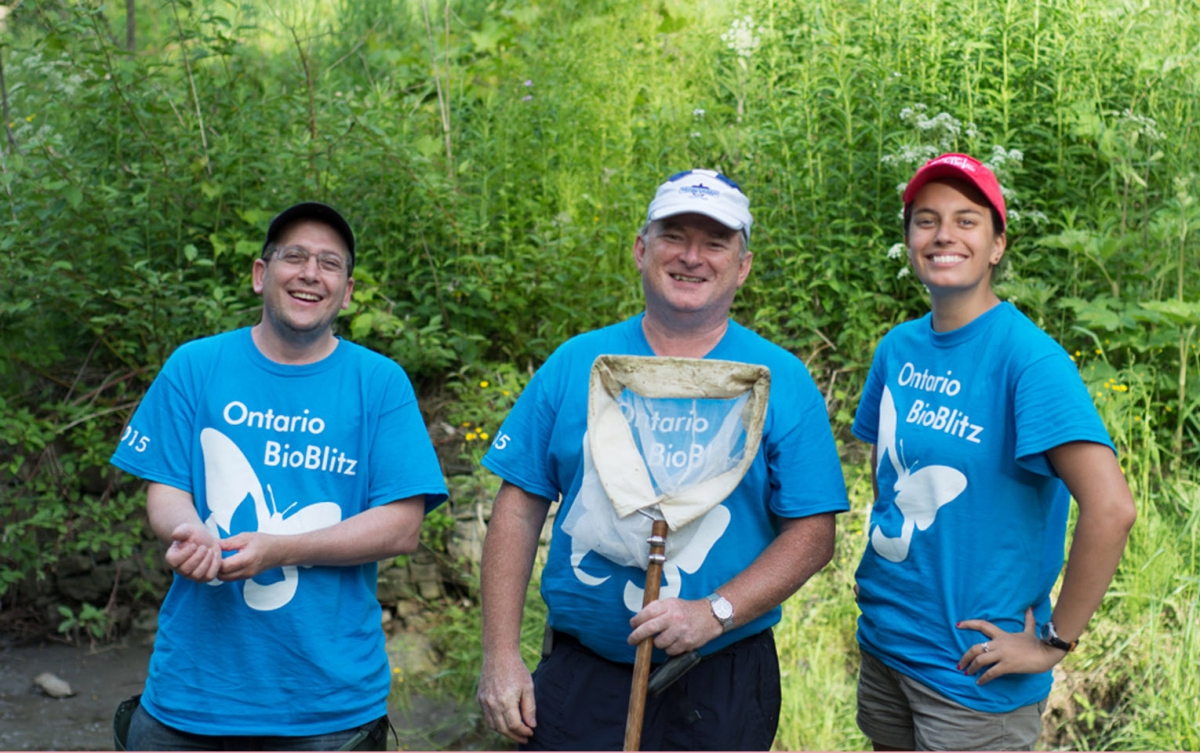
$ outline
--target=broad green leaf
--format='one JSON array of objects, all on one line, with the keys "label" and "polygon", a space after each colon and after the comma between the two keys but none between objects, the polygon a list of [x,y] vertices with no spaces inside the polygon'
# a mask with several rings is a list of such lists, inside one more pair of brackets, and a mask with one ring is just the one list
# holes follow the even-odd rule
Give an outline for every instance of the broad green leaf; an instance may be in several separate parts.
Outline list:
[{"label": "broad green leaf", "polygon": [[1177,325],[1200,325],[1200,302],[1190,301],[1180,301],[1176,299],[1161,301],[1149,301],[1138,303],[1143,308],[1161,314]]}]

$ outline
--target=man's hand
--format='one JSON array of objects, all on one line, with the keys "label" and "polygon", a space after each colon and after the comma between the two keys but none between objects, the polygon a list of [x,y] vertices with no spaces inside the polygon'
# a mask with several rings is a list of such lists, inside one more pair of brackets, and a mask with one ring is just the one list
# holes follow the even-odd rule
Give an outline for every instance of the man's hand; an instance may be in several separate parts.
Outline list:
[{"label": "man's hand", "polygon": [[531,675],[519,655],[494,658],[490,655],[485,655],[477,695],[477,700],[482,710],[488,727],[512,741],[523,744],[528,743],[536,726],[536,705]]},{"label": "man's hand", "polygon": [[1025,614],[1025,629],[1019,633],[1009,633],[984,620],[968,620],[958,623],[957,628],[965,630],[981,631],[989,640],[973,645],[959,660],[957,667],[969,675],[982,672],[975,684],[982,685],[1006,674],[1033,674],[1048,671],[1066,655],[1065,651],[1046,645],[1036,635],[1036,623],[1031,607]]},{"label": "man's hand", "polygon": [[654,645],[672,656],[681,654],[699,648],[723,633],[722,626],[712,613],[708,599],[690,600],[670,598],[655,601],[644,608],[629,621],[633,631],[626,641],[631,645],[637,645],[647,637],[654,636]]},{"label": "man's hand", "polygon": [[508,739],[522,744],[529,742],[536,726],[536,703],[532,678],[520,655],[521,618],[541,530],[551,502],[506,481],[497,494],[484,543],[481,570],[481,583],[483,627],[483,658],[477,698],[488,726]]},{"label": "man's hand", "polygon": [[223,581],[245,580],[283,565],[281,548],[284,537],[256,532],[244,532],[220,541],[221,550],[237,552],[231,556],[222,560],[218,577]]},{"label": "man's hand", "polygon": [[203,583],[214,580],[222,566],[221,541],[207,529],[200,525],[183,523],[174,528],[171,534],[171,543],[165,555],[165,560],[172,570],[186,578]]}]

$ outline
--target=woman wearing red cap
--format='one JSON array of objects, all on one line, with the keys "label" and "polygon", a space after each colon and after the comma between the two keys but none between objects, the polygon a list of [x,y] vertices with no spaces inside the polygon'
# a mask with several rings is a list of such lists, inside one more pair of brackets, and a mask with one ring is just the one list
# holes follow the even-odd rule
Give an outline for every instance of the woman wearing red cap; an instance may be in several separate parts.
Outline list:
[{"label": "woman wearing red cap", "polygon": [[[869,541],[856,575],[861,616],[857,627],[862,657],[857,723],[878,750],[1031,750],[1038,737],[1053,666],[1072,650],[1110,583],[1137,512],[1107,432],[1074,365],[1062,348],[992,289],[993,271],[1007,249],[1004,196],[992,171],[968,155],[946,153],[919,169],[903,193],[905,240],[912,271],[930,292],[931,313],[893,329],[879,344],[851,431],[871,445],[876,499],[871,513]],[[1059,597],[1052,603],[1051,590],[1061,569],[1069,500],[1074,496],[1080,510]]]}]

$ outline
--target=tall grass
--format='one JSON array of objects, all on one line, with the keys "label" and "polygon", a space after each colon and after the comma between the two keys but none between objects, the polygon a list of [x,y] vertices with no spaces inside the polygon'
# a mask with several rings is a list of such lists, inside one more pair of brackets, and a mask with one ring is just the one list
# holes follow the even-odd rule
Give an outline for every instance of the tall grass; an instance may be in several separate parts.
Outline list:
[{"label": "tall grass", "polygon": [[1200,746],[1200,722],[1194,710],[1200,700],[1200,681],[1196,672],[1200,656],[1196,619],[1200,587],[1200,562],[1197,558],[1197,524],[1200,519],[1200,480],[1194,472],[1180,472],[1167,479],[1162,478],[1166,448],[1161,447],[1150,424],[1154,419],[1144,380],[1135,372],[1124,372],[1092,386],[1102,413],[1123,455],[1123,466],[1138,504],[1139,520],[1131,534],[1122,565],[1092,631],[1102,636],[1076,658],[1080,671],[1090,674],[1079,690],[1095,707],[1087,726],[1073,719],[1061,728],[1066,741],[1109,749],[1193,750]]},{"label": "tall grass", "polygon": [[780,656],[783,697],[780,726],[774,747],[779,750],[862,750],[869,744],[855,723],[855,693],[859,659],[855,635],[857,612],[853,591],[854,573],[866,542],[864,534],[872,500],[869,476],[862,473],[866,466],[865,462],[860,466],[846,468],[848,478],[856,479],[849,486],[853,510],[839,517],[839,533],[834,557],[829,566],[815,576],[794,596],[785,603],[782,621],[774,630]]}]

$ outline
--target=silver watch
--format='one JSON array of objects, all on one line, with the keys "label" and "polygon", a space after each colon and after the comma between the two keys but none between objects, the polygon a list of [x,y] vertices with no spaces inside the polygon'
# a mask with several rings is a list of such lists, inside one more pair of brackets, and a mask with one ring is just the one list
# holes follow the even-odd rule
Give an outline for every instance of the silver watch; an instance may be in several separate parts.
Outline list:
[{"label": "silver watch", "polygon": [[727,632],[734,627],[734,609],[732,604],[724,597],[715,592],[706,597],[710,603],[711,610],[713,615],[722,626],[723,632]]}]

